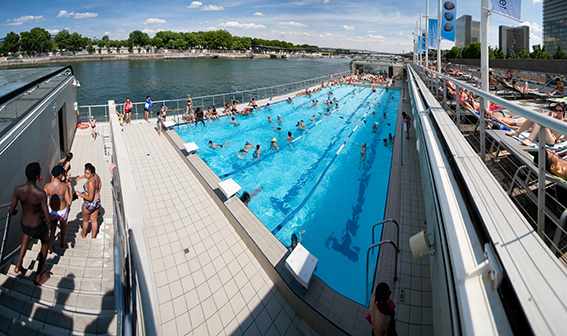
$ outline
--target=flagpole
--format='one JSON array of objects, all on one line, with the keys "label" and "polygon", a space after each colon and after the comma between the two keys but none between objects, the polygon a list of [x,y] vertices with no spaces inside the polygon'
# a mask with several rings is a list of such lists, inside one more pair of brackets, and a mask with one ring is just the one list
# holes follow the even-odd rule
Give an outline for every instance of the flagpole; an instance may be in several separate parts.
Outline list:
[{"label": "flagpole", "polygon": [[437,72],[441,73],[441,51],[440,47],[441,41],[441,32],[442,12],[442,1],[438,0],[438,13],[437,17],[438,21],[437,26],[438,24],[437,35]]},{"label": "flagpole", "polygon": [[[482,0],[481,3],[481,37],[481,85],[482,85],[481,89],[486,92],[489,92],[489,80],[488,76],[489,70],[489,61],[488,38],[488,23],[489,13],[487,9],[488,7],[488,0]],[[486,99],[481,98],[480,101],[479,111],[480,121],[480,158],[484,163],[486,159],[485,154],[486,149],[485,144],[485,112],[484,110],[487,105]]]},{"label": "flagpole", "polygon": [[426,38],[425,43],[426,48],[425,53],[426,51],[425,58],[426,67],[428,67],[428,54],[429,46],[428,48],[429,30],[429,0],[426,0],[426,30],[425,34]]},{"label": "flagpole", "polygon": [[422,42],[423,44],[422,37],[422,11],[420,11],[419,28],[419,40],[418,38],[419,44],[418,48],[419,52],[419,64],[422,65],[423,65],[422,60]]}]

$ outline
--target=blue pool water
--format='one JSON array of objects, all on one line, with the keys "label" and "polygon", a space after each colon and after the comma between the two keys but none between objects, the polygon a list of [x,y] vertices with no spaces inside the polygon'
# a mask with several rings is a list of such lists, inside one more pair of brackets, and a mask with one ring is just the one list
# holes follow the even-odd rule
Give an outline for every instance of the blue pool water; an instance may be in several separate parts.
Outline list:
[{"label": "blue pool water", "polygon": [[[273,104],[271,111],[265,108],[251,116],[236,116],[240,126],[231,125],[229,117],[222,117],[220,121],[208,121],[206,126],[180,125],[175,130],[187,142],[194,142],[200,147],[199,155],[222,180],[233,178],[244,190],[250,192],[262,186],[263,190],[250,201],[249,208],[284,245],[290,246],[292,233],[296,233],[305,247],[319,259],[316,275],[341,294],[360,303],[365,304],[366,251],[371,244],[371,229],[373,224],[383,220],[393,144],[383,142],[390,132],[394,134],[400,91],[395,89],[385,90],[345,86],[332,88],[333,96],[339,99],[339,108],[330,108],[330,116],[324,115],[328,107],[322,103],[332,89],[325,89],[309,98],[305,96],[295,97],[292,104],[284,102]],[[260,159],[253,158],[253,148],[243,160],[236,155],[247,141],[261,145]],[[210,139],[216,144],[230,143],[225,147],[214,150],[207,145]],[[281,150],[269,150],[271,138],[276,138]],[[301,119],[310,130],[301,132],[295,125]],[[361,161],[361,149],[357,145],[367,144],[366,158]],[[289,130],[296,140],[289,144],[285,139]],[[319,100],[319,106],[311,107],[311,100]],[[376,134],[371,131],[374,123],[378,123]],[[281,115],[283,123],[276,122],[277,115]],[[313,115],[319,115],[313,123],[310,119]],[[376,242],[381,238],[378,227]],[[271,116],[274,122],[270,123],[267,116]],[[282,132],[275,132],[279,126]],[[371,266],[376,265],[373,258]]]}]

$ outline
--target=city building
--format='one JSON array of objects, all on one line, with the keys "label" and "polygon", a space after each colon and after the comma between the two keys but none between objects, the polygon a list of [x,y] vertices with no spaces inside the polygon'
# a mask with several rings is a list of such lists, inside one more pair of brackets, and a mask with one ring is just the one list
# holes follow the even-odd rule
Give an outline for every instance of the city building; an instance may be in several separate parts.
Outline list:
[{"label": "city building", "polygon": [[478,21],[472,20],[472,16],[468,15],[463,15],[456,20],[455,43],[456,47],[462,48],[473,43],[480,41],[480,22]]},{"label": "city building", "polygon": [[515,55],[519,55],[522,51],[524,49],[529,52],[530,51],[529,34],[529,27],[527,26],[514,27],[501,25],[499,28],[499,48],[507,54],[511,54],[513,50]]},{"label": "city building", "polygon": [[558,46],[561,46],[562,50],[567,49],[567,0],[543,0],[543,43],[548,53],[554,54]]}]

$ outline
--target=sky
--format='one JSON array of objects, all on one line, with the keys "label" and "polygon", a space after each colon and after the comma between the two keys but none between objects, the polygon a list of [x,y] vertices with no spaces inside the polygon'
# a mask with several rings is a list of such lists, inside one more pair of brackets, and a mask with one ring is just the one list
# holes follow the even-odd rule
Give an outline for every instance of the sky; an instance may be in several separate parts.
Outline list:
[{"label": "sky", "polygon": [[[126,39],[132,30],[141,30],[153,37],[157,31],[166,30],[180,32],[203,31],[225,29],[233,35],[282,40],[298,44],[310,44],[322,47],[358,49],[385,52],[404,52],[412,49],[412,34],[420,17],[420,10],[425,16],[426,0],[376,0],[372,1],[305,0],[286,1],[268,0],[227,1],[221,0],[184,1],[180,0],[160,1],[139,0],[135,2],[115,0],[101,0],[80,2],[67,0],[37,1],[15,1],[1,0],[0,37],[11,31],[18,33],[39,26],[55,34],[64,29],[92,38],[101,38],[106,34],[112,39]],[[522,0],[522,24],[530,26],[530,45],[542,43],[542,0]],[[498,47],[498,25],[519,26],[520,23],[493,13],[489,21],[489,44]],[[480,20],[481,0],[457,1],[457,18],[465,14],[472,15],[473,20]],[[429,6],[431,16],[437,16],[438,2],[431,0]],[[443,41],[442,49],[450,49],[455,43]]]}]

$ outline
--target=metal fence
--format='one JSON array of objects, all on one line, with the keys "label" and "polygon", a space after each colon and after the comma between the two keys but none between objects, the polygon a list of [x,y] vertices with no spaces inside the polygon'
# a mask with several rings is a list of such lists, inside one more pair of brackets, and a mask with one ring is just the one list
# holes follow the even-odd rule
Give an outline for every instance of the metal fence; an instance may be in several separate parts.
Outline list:
[{"label": "metal fence", "polygon": [[[234,99],[242,103],[247,102],[253,98],[259,100],[284,95],[319,85],[323,82],[329,82],[331,79],[329,75],[325,75],[301,81],[273,86],[249,90],[197,97],[192,97],[193,107],[209,108],[215,105],[220,108]],[[86,122],[91,115],[108,123],[108,104],[102,105],[86,105],[78,107],[78,122]],[[153,111],[157,111],[162,104],[167,106],[169,111],[174,110],[177,119],[186,112],[186,99],[176,99],[174,100],[157,100],[153,101],[154,107]],[[132,120],[144,119],[144,106],[145,102],[132,102]],[[350,70],[333,74],[333,78],[336,79],[351,73]],[[116,105],[117,111],[124,112],[124,102]]]}]

